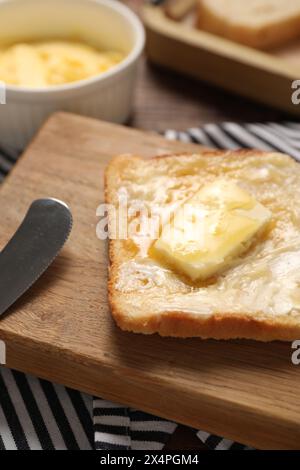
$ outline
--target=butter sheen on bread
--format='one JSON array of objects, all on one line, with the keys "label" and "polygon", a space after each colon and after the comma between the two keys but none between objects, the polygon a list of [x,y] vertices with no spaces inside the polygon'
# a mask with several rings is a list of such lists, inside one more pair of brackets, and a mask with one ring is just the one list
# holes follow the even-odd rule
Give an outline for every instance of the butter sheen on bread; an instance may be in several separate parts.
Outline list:
[{"label": "butter sheen on bread", "polygon": [[125,330],[148,334],[156,332],[164,336],[213,338],[219,339],[246,338],[264,341],[299,339],[300,332],[300,166],[286,154],[250,151],[207,151],[200,154],[186,155],[173,155],[146,160],[129,155],[114,158],[106,170],[106,201],[117,206],[118,191],[125,193],[129,201],[142,200],[150,208],[157,205],[165,212],[181,204],[206,184],[224,177],[236,182],[272,213],[272,218],[267,230],[227,269],[208,281],[192,284],[168,267],[148,255],[152,241],[147,239],[110,240],[110,253],[109,298],[113,316],[120,327]]}]

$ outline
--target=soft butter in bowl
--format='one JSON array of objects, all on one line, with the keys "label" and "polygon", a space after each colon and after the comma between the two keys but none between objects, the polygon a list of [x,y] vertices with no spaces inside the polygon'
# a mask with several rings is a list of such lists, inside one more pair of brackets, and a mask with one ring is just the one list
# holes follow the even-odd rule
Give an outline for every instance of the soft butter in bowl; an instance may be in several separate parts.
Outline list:
[{"label": "soft butter in bowl", "polygon": [[66,84],[96,76],[111,69],[113,67],[121,62],[127,56],[123,53],[118,51],[101,51],[85,43],[79,41],[63,40],[53,40],[51,41],[39,41],[30,43],[19,43],[0,47],[0,79],[8,85],[16,85],[35,88]]},{"label": "soft butter in bowl", "polygon": [[6,104],[0,104],[0,144],[14,151],[19,151],[25,146],[48,116],[53,112],[62,110],[120,123],[128,119],[132,106],[137,63],[144,46],[144,32],[142,24],[133,12],[116,0],[1,0],[0,5],[0,80],[5,86]]}]

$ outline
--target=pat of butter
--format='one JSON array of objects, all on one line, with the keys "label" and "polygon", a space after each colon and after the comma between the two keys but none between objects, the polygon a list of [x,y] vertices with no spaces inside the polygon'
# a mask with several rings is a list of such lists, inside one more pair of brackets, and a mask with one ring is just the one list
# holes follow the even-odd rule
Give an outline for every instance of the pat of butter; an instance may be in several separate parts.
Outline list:
[{"label": "pat of butter", "polygon": [[175,212],[173,219],[164,226],[160,237],[153,245],[150,251],[150,255],[160,259],[168,264],[177,271],[186,275],[193,281],[206,279],[229,266],[235,258],[248,248],[254,236],[264,227],[271,217],[270,211],[261,204],[252,196],[233,182],[225,180],[218,180],[205,186]]}]

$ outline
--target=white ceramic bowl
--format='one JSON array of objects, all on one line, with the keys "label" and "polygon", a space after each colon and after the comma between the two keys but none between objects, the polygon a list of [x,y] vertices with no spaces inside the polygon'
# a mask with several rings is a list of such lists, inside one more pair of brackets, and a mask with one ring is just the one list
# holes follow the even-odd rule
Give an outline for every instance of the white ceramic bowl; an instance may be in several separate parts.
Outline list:
[{"label": "white ceramic bowl", "polygon": [[0,0],[0,44],[4,41],[16,41],[78,37],[91,43],[100,48],[121,50],[128,54],[123,61],[108,71],[88,79],[63,85],[44,88],[29,88],[6,85],[6,104],[0,104],[0,146],[16,151],[23,149],[43,122],[52,112],[63,110],[119,123],[125,122],[131,111],[137,63],[144,46],[145,38],[143,26],[135,14],[117,0]]}]

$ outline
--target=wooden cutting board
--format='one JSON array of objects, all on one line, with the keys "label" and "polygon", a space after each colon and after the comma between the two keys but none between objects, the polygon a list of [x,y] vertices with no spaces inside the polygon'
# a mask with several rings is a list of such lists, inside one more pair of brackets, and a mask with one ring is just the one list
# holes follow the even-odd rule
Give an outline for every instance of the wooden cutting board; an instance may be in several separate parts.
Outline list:
[{"label": "wooden cutting board", "polygon": [[195,25],[196,21],[196,9],[181,21],[175,21],[166,16],[163,6],[154,6],[146,2],[143,8],[143,17],[147,34],[147,54],[150,60],[158,64],[213,84],[235,93],[271,106],[276,107],[299,117],[300,113],[300,105],[292,103],[292,83],[300,77],[300,41],[297,40],[283,47],[264,52],[247,47],[197,29]]},{"label": "wooden cutting board", "polygon": [[74,218],[74,227],[69,241],[55,262],[31,290],[10,311],[0,322],[0,338],[7,343],[7,366],[108,399],[126,404],[175,421],[227,437],[260,448],[300,449],[300,368],[291,364],[291,345],[281,343],[263,344],[247,341],[232,342],[170,339],[126,333],[118,329],[111,318],[106,298],[107,244],[96,238],[96,208],[103,200],[103,169],[113,154],[132,152],[147,157],[170,151],[201,149],[197,146],[166,141],[158,136],[67,114],[56,114],[49,120],[1,187],[0,196],[0,247],[4,246],[19,224],[33,199],[48,196],[62,199],[71,207]]}]

